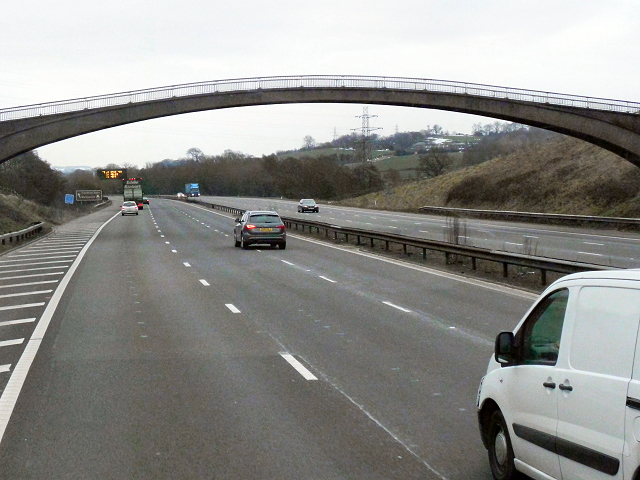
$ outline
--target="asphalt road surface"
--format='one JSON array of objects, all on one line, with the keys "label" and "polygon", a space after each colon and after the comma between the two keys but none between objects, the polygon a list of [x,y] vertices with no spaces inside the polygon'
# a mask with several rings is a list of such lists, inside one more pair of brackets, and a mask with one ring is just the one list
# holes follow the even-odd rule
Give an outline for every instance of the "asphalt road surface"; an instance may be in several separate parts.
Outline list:
[{"label": "asphalt road surface", "polygon": [[196,205],[154,198],[138,216],[120,216],[117,205],[67,224],[49,236],[0,257],[0,479],[34,478],[113,479],[205,478],[226,479],[491,479],[485,451],[480,442],[475,411],[477,389],[499,330],[512,329],[534,300],[531,294],[366,254],[353,247],[340,247],[288,234],[287,250],[252,247],[246,251],[233,246],[233,218]]},{"label": "asphalt road surface", "polygon": [[[541,256],[557,259],[622,268],[640,268],[640,234],[632,232],[589,228],[581,228],[473,219],[461,220],[461,244],[514,253]],[[440,216],[371,210],[320,204],[320,213],[297,213],[297,202],[289,200],[224,197],[203,197],[202,200],[245,209],[255,208],[276,210],[282,215],[316,220],[346,227],[385,232],[441,241],[451,241],[446,217]]]}]

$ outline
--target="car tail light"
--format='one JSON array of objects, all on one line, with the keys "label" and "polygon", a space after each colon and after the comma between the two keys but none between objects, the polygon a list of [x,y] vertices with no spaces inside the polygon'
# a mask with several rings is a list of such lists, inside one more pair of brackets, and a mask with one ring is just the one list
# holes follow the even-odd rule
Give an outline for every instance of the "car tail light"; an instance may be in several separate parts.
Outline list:
[{"label": "car tail light", "polygon": [[244,227],[249,230],[252,229],[256,228],[256,226],[252,224],[248,224]]},{"label": "car tail light", "polygon": [[284,224],[282,225],[278,225],[277,227],[278,229],[283,230],[285,229],[285,225]]}]

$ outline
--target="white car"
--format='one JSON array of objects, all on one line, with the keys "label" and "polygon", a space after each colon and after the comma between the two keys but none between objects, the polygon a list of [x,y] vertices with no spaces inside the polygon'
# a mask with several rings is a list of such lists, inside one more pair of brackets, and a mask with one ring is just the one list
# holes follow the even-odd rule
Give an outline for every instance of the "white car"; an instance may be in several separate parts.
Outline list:
[{"label": "white car", "polygon": [[519,471],[534,479],[638,480],[640,474],[640,270],[605,270],[568,275],[550,285],[525,315],[513,332],[501,332],[496,339],[494,355],[480,384],[477,401],[478,417],[482,441],[488,451],[490,468],[495,480],[517,479]]},{"label": "white car", "polygon": [[125,201],[122,205],[121,210],[121,214],[122,216],[127,215],[134,215],[132,214],[138,215],[138,206],[136,202],[132,201]]}]

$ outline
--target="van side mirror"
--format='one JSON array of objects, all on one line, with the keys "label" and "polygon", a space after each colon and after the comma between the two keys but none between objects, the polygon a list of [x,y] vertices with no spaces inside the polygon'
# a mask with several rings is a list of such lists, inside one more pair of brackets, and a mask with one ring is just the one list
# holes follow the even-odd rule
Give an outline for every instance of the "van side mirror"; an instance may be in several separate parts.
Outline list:
[{"label": "van side mirror", "polygon": [[504,366],[512,364],[515,359],[515,345],[514,334],[511,332],[502,332],[496,337],[495,346],[495,350],[494,357],[497,362]]}]

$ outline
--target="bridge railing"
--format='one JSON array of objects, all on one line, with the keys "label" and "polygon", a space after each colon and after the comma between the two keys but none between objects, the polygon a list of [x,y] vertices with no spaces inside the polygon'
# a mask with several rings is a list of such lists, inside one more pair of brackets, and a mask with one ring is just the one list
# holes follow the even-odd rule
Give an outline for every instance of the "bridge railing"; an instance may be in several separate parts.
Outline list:
[{"label": "bridge railing", "polygon": [[626,101],[496,86],[443,80],[391,77],[359,76],[338,76],[320,75],[318,76],[283,76],[220,80],[162,87],[104,95],[0,109],[0,121],[5,121],[115,106],[161,100],[173,98],[221,93],[301,88],[390,89],[404,91],[422,91],[466,95],[573,107],[636,114],[640,114],[640,103]]}]

